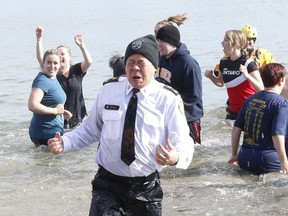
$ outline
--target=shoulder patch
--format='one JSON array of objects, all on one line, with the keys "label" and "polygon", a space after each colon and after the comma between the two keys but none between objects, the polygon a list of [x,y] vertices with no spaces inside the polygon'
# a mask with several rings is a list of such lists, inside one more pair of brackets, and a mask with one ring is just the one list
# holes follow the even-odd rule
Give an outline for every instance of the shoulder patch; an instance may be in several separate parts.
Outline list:
[{"label": "shoulder patch", "polygon": [[178,91],[176,90],[172,87],[168,85],[164,85],[163,87],[168,90],[175,94],[175,95],[179,95]]},{"label": "shoulder patch", "polygon": [[113,77],[111,78],[110,78],[107,80],[103,82],[103,86],[104,85],[108,83],[114,82],[118,82],[119,78],[120,77]]}]

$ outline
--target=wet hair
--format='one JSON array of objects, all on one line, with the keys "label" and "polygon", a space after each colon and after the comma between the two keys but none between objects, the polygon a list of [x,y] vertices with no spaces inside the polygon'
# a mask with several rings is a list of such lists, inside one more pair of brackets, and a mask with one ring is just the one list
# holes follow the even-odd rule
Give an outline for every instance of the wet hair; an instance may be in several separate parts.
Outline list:
[{"label": "wet hair", "polygon": [[249,58],[249,54],[244,48],[247,42],[247,38],[245,34],[242,31],[238,30],[229,30],[225,32],[225,37],[229,42],[231,46],[235,46],[239,49],[241,50],[241,55],[247,58]]},{"label": "wet hair", "polygon": [[268,63],[270,64],[263,65],[263,66],[259,68],[259,71],[265,88],[266,87],[272,87],[276,85],[277,85],[277,83],[286,76],[286,68],[282,65],[278,63]]},{"label": "wet hair", "polygon": [[170,16],[169,18],[158,22],[156,25],[160,25],[159,24],[164,26],[165,25],[173,25],[174,22],[178,27],[184,23],[184,22],[187,18],[185,13],[183,14],[179,14],[174,16]]},{"label": "wet hair", "polygon": [[48,55],[57,55],[59,57],[60,63],[61,61],[61,57],[62,59],[61,54],[58,49],[51,49],[47,50],[44,54],[43,59],[43,63],[44,63]]},{"label": "wet hair", "polygon": [[[184,22],[187,18],[185,13],[183,14],[179,14],[174,16],[170,16],[168,19],[162,20],[157,23],[156,24],[154,30],[154,32],[155,36],[156,36],[158,29],[162,27],[167,25],[171,25],[176,24],[178,27],[184,23]],[[158,27],[159,25],[159,28],[156,28],[156,26]]]}]

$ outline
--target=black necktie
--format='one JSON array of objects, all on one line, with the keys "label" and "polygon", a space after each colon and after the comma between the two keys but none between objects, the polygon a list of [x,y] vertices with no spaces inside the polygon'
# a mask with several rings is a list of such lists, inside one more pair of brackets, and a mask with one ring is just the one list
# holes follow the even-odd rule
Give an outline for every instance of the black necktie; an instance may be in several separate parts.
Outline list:
[{"label": "black necktie", "polygon": [[135,159],[134,138],[134,132],[136,115],[137,107],[137,103],[138,99],[136,93],[140,91],[139,90],[134,88],[133,90],[132,88],[133,94],[129,102],[126,113],[125,118],[123,133],[122,139],[121,154],[121,159],[129,166]]}]

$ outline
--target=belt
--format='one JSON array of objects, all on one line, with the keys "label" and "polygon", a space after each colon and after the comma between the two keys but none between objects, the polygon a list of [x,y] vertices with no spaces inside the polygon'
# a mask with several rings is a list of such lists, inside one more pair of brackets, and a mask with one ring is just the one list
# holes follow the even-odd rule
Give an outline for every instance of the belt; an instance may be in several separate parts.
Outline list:
[{"label": "belt", "polygon": [[159,174],[157,170],[149,175],[148,176],[136,177],[129,177],[119,176],[112,173],[107,170],[101,166],[99,166],[98,173],[99,177],[102,177],[107,179],[112,180],[125,185],[129,185],[138,184],[138,185],[143,184],[146,182],[149,182],[154,181],[154,180],[159,178]]}]

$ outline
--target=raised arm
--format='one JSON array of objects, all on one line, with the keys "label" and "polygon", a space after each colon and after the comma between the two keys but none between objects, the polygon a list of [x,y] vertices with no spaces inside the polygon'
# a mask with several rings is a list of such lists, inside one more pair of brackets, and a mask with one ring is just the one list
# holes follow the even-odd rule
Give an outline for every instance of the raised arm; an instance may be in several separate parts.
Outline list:
[{"label": "raised arm", "polygon": [[42,35],[44,30],[43,27],[39,26],[36,29],[36,52],[37,58],[41,68],[42,68],[43,56],[43,50],[42,39]]},{"label": "raised arm", "polygon": [[86,48],[84,44],[83,38],[81,34],[79,34],[74,37],[75,41],[75,42],[79,47],[82,53],[84,59],[81,63],[81,66],[83,73],[86,73],[88,69],[93,62],[92,58],[90,54]]}]

